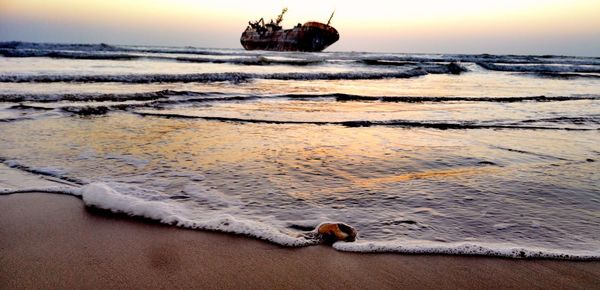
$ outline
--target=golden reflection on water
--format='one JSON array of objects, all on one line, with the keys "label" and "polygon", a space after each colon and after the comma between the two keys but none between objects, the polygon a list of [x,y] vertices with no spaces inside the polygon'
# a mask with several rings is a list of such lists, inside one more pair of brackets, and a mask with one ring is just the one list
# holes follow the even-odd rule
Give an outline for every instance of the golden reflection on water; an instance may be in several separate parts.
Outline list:
[{"label": "golden reflection on water", "polygon": [[[489,176],[513,171],[526,173],[537,170],[535,166],[553,164],[570,164],[592,152],[598,138],[597,134],[585,133],[578,143],[567,150],[562,146],[574,136],[566,132],[552,132],[530,131],[526,136],[517,131],[471,130],[444,131],[423,129],[408,129],[377,127],[365,128],[348,128],[340,126],[243,124],[210,121],[141,117],[130,114],[114,113],[108,116],[80,118],[76,121],[66,118],[35,122],[24,121],[5,127],[5,138],[19,139],[20,147],[6,150],[37,152],[40,146],[29,141],[29,136],[18,133],[27,131],[54,140],[44,144],[43,150],[56,158],[67,160],[87,152],[106,161],[91,170],[103,171],[102,166],[114,166],[113,171],[136,175],[160,168],[167,173],[182,170],[202,173],[207,172],[219,175],[219,181],[212,181],[214,186],[231,188],[231,182],[243,175],[251,183],[265,184],[264,190],[281,190],[288,195],[307,200],[324,196],[344,197],[349,193],[359,191],[385,191],[399,184],[419,180],[456,180],[461,183],[484,179],[476,176]],[[115,154],[149,161],[137,166],[120,164],[118,160],[109,161]],[[493,164],[479,164],[478,161],[493,161],[497,166]],[[502,148],[498,148],[498,136],[502,136]],[[11,156],[19,153],[7,151],[6,155]]]},{"label": "golden reflection on water", "polygon": [[[315,93],[330,92],[361,95],[382,96],[484,96],[492,97],[497,96],[521,96],[544,95],[549,96],[558,95],[585,94],[598,94],[598,81],[593,79],[582,79],[568,80],[527,77],[515,73],[485,72],[473,65],[469,74],[458,75],[432,74],[421,77],[404,79],[360,80],[347,81],[341,80],[320,80],[297,82],[270,80],[257,80],[253,83],[239,84],[245,89],[259,93],[271,93],[275,94],[296,92],[300,93],[311,92]],[[218,84],[210,84],[214,91],[219,91]]]},{"label": "golden reflection on water", "polygon": [[[55,120],[36,125],[36,129],[51,135],[63,136],[56,141],[47,145],[46,150],[55,151],[60,154],[65,154],[69,144],[81,144],[101,156],[118,152],[124,155],[143,157],[148,154],[159,155],[152,158],[151,163],[163,160],[175,161],[180,166],[190,168],[196,167],[215,170],[236,164],[258,162],[262,167],[260,172],[284,173],[288,171],[309,174],[329,174],[358,185],[364,186],[378,181],[367,182],[368,178],[353,175],[335,166],[343,161],[356,164],[367,161],[380,160],[382,161],[403,158],[396,153],[403,143],[405,147],[424,146],[432,147],[443,146],[458,146],[456,142],[410,130],[404,131],[401,138],[394,141],[394,146],[390,146],[391,131],[351,129],[338,126],[314,126],[280,125],[276,126],[258,125],[239,126],[233,123],[179,120],[147,117],[143,118],[127,114],[117,114],[113,117],[96,117],[73,122],[66,119]],[[408,173],[404,178],[428,178],[427,173]],[[392,182],[394,177],[379,177],[380,182]],[[439,172],[430,174],[431,176],[452,174]],[[395,177],[399,181],[404,177]]]},{"label": "golden reflection on water", "polygon": [[396,175],[392,175],[370,178],[358,178],[342,171],[336,171],[336,174],[344,175],[347,180],[351,181],[354,185],[366,188],[376,187],[390,183],[394,183],[420,179],[425,179],[459,177],[464,177],[468,175],[489,174],[499,169],[496,168],[470,167],[472,168],[459,168],[444,170],[433,170],[422,172],[414,172]]}]

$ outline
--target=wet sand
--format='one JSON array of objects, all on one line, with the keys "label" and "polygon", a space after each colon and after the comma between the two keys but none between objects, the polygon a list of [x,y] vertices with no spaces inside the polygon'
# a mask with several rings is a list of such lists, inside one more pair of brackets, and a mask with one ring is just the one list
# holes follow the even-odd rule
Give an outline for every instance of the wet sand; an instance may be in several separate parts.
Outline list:
[{"label": "wet sand", "polygon": [[396,288],[426,288],[501,289],[514,288],[591,289],[600,286],[600,261],[584,262],[549,260],[526,260],[480,257],[342,253],[325,246],[291,249],[244,237],[219,233],[180,229],[135,219],[111,215],[85,208],[80,200],[74,197],[39,193],[0,196],[0,289],[29,288],[248,288],[259,289],[322,288],[369,288],[373,289]]}]

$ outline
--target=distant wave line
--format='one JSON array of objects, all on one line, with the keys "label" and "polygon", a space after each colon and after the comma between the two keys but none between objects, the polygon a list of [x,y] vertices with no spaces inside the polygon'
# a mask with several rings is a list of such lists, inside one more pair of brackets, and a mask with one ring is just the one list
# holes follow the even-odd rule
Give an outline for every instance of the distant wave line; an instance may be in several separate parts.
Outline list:
[{"label": "distant wave line", "polygon": [[165,113],[139,112],[132,112],[141,116],[189,119],[200,119],[212,121],[239,123],[274,124],[289,124],[304,125],[308,124],[317,125],[339,125],[347,127],[360,127],[383,126],[397,127],[418,128],[428,128],[444,130],[451,129],[513,129],[536,130],[554,130],[577,131],[596,131],[600,129],[558,127],[533,126],[490,124],[479,124],[463,122],[459,123],[435,122],[427,122],[403,120],[369,121],[365,120],[349,121],[305,121],[283,120],[249,119],[229,117],[205,116],[197,116],[177,114]]},{"label": "distant wave line", "polygon": [[[300,93],[265,95],[243,94],[216,92],[182,91],[174,90],[160,90],[160,91],[114,94],[110,93],[100,94],[91,93],[41,94],[29,93],[7,94],[0,94],[0,102],[35,102],[46,103],[62,101],[96,101],[100,102],[107,101],[146,101],[161,100],[175,103],[225,101],[238,101],[275,98],[300,100],[307,99],[334,99],[340,102],[393,102],[416,103],[471,102],[496,102],[503,103],[526,102],[555,102],[589,100],[600,100],[600,95],[553,96],[549,96],[495,97],[435,96],[373,96],[338,93],[306,94]],[[168,99],[171,97],[189,97],[189,99]]]},{"label": "distant wave line", "polygon": [[19,58],[42,57],[65,59],[86,60],[139,60],[143,59],[154,60],[164,60],[195,63],[235,64],[242,65],[284,65],[303,66],[321,64],[325,60],[313,59],[273,59],[262,56],[254,56],[226,59],[195,57],[175,57],[167,56],[145,55],[108,52],[84,52],[62,51],[29,50],[0,49],[0,55],[6,57]]},{"label": "distant wave line", "polygon": [[226,73],[208,73],[186,74],[138,74],[116,75],[0,75],[0,82],[17,83],[23,83],[27,82],[42,83],[68,82],[79,83],[103,83],[107,82],[128,83],[183,83],[198,82],[202,83],[213,82],[232,82],[236,83],[249,81],[253,79],[278,80],[363,80],[394,78],[410,78],[422,76],[429,74],[424,69],[417,68],[415,69],[391,72],[353,72],[331,73],[275,73],[271,74],[243,73],[232,72]]},{"label": "distant wave line", "polygon": [[503,65],[495,63],[483,62],[477,62],[477,66],[478,65],[488,70],[510,72],[521,72],[544,73],[588,73],[600,73],[600,66],[591,66],[569,65],[543,65],[537,64],[517,65],[513,64],[509,65]]},{"label": "distant wave line", "polygon": [[[320,58],[346,60],[362,60],[366,62],[374,61],[423,62],[476,62],[516,64],[568,64],[591,65],[600,65],[600,57],[582,57],[551,55],[521,55],[465,54],[429,54],[425,55],[393,54],[382,54],[354,52],[350,53],[334,52],[328,52],[317,54],[303,54],[307,56],[316,56]],[[190,47],[166,47],[113,45],[105,44],[74,44],[52,43],[39,43],[15,41],[0,42],[0,49],[5,50],[36,51],[49,51],[88,52],[114,52],[147,53],[178,54],[201,55],[242,56],[256,56],[264,53],[230,49],[213,49]]]}]

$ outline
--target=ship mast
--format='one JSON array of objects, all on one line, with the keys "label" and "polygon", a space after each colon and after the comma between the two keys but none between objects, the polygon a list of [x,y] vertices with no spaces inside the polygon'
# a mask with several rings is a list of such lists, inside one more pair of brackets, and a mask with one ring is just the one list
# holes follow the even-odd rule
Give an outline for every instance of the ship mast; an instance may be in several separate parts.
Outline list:
[{"label": "ship mast", "polygon": [[335,8],[331,15],[327,23],[328,27],[329,26],[333,17],[335,13]]}]

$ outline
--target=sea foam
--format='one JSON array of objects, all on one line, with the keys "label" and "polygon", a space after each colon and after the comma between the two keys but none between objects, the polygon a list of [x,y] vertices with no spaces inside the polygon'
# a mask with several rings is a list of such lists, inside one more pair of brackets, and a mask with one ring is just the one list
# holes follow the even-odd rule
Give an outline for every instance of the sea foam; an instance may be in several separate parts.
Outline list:
[{"label": "sea foam", "polygon": [[332,246],[339,251],[354,252],[377,253],[429,254],[491,256],[513,258],[543,258],[558,259],[581,260],[595,260],[600,259],[600,251],[586,251],[556,250],[537,247],[527,247],[504,243],[462,242],[451,243],[428,241],[417,241],[395,240],[397,241],[357,242],[353,243],[341,242],[336,243]]},{"label": "sea foam", "polygon": [[316,242],[299,237],[293,237],[265,224],[253,221],[241,219],[225,214],[207,214],[206,219],[202,220],[195,220],[190,218],[185,208],[179,206],[175,203],[170,203],[163,201],[145,200],[141,198],[125,195],[116,191],[105,183],[92,183],[81,188],[82,198],[86,206],[107,210],[116,213],[123,213],[132,216],[148,218],[163,223],[185,228],[219,231],[244,235],[272,242],[277,244],[296,247],[310,245]]},{"label": "sea foam", "polygon": [[[291,233],[287,233],[267,224],[246,219],[239,218],[229,214],[215,214],[207,213],[203,220],[190,218],[190,214],[185,207],[167,201],[153,200],[147,200],[140,197],[123,194],[107,184],[98,182],[79,187],[48,187],[0,190],[0,195],[4,195],[33,192],[39,192],[70,195],[81,198],[86,206],[126,215],[150,219],[161,223],[189,229],[207,230],[238,234],[256,238],[284,246],[295,247],[300,247],[318,244],[320,241],[309,234],[295,236]],[[600,250],[589,251],[561,250],[522,246],[506,243],[456,242],[452,243],[416,240],[399,240],[389,241],[375,241],[337,242],[332,245],[334,249],[346,252],[421,254],[470,255],[516,258],[541,258],[579,260],[600,260]]]},{"label": "sea foam", "polygon": [[207,213],[204,219],[200,220],[190,218],[191,215],[185,207],[180,206],[175,202],[155,200],[148,200],[138,197],[124,194],[117,191],[107,184],[103,183],[92,183],[79,188],[69,187],[48,187],[0,190],[0,195],[34,192],[38,192],[69,195],[80,197],[86,206],[109,211],[115,213],[125,214],[130,216],[150,219],[161,223],[185,228],[216,231],[243,235],[260,239],[284,246],[297,247],[317,244],[318,240],[297,237],[280,231],[276,228],[263,223],[240,218],[227,214],[215,214]]}]

